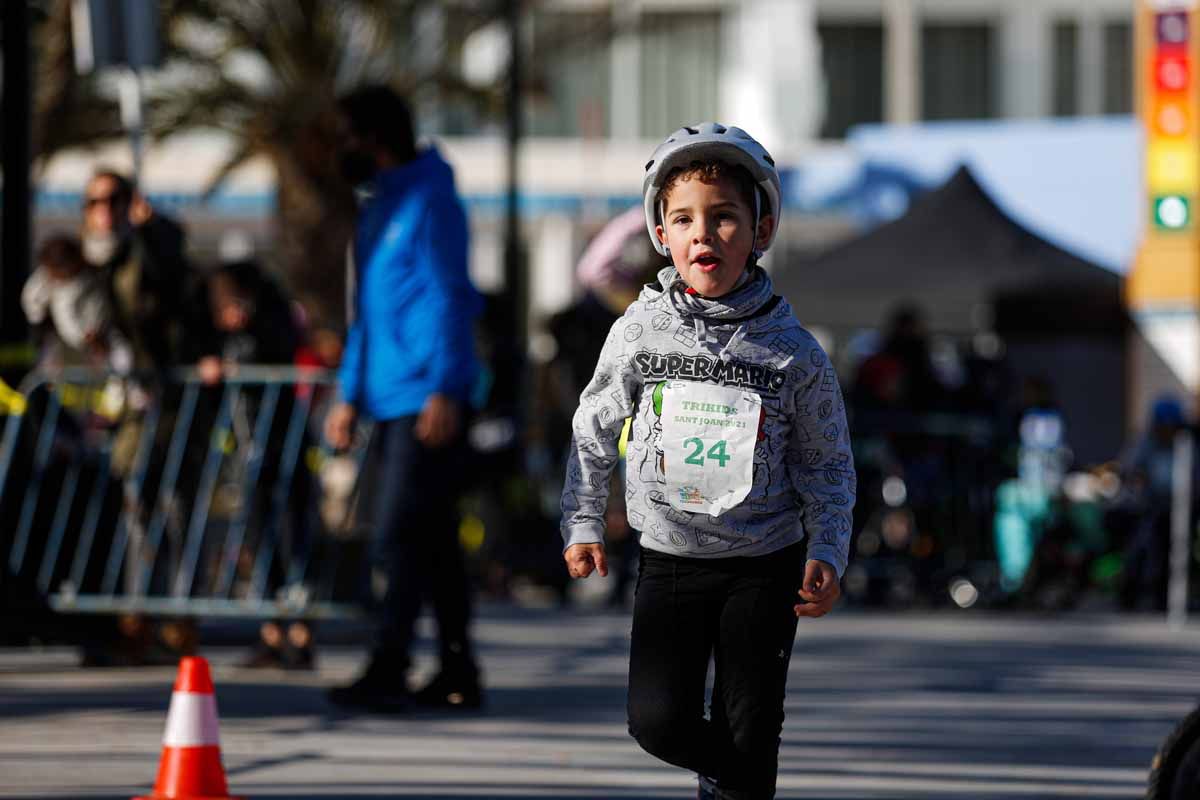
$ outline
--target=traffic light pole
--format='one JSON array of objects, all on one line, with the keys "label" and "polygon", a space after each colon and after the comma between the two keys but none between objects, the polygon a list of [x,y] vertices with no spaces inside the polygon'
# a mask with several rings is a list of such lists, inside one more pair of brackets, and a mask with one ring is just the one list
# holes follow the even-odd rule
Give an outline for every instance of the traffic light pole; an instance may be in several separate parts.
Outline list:
[{"label": "traffic light pole", "polygon": [[[1132,317],[1149,347],[1171,367],[1178,384],[1195,398],[1200,396],[1200,226],[1195,219],[1200,199],[1200,63],[1200,16],[1193,0],[1138,0],[1135,12],[1135,92],[1138,113],[1144,132],[1144,155],[1146,232],[1126,284],[1126,300]],[[1187,615],[1189,570],[1196,528],[1193,521],[1193,434],[1190,430],[1176,441],[1173,462],[1173,495],[1167,577],[1168,615],[1172,625],[1183,625]],[[1178,389],[1158,383],[1148,371],[1134,372],[1134,388],[1143,399]]]},{"label": "traffic light pole", "polygon": [[145,133],[144,128],[144,108],[141,76],[137,68],[127,67],[120,76],[119,104],[121,120],[129,138],[132,161],[132,181],[135,187],[140,185],[143,170]]},{"label": "traffic light pole", "polygon": [[527,318],[525,275],[520,233],[519,186],[519,151],[522,132],[522,92],[520,18],[520,0],[505,0],[504,9],[510,40],[510,54],[507,92],[506,149],[507,183],[505,214],[505,238],[504,261],[505,289],[508,296],[513,338],[511,343],[519,355],[520,361],[524,361]]},{"label": "traffic light pole", "polygon": [[1191,431],[1185,430],[1177,434],[1174,444],[1173,473],[1172,477],[1173,491],[1170,535],[1168,582],[1168,621],[1172,627],[1181,628],[1186,623],[1188,609],[1190,544],[1192,526],[1193,492],[1194,437]]}]

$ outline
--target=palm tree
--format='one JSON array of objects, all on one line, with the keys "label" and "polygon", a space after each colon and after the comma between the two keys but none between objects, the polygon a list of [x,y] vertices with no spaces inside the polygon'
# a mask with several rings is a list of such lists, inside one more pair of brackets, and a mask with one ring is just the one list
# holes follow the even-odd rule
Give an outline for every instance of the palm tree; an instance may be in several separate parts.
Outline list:
[{"label": "palm tree", "polygon": [[80,76],[75,72],[70,10],[72,0],[51,0],[44,14],[35,15],[37,64],[32,125],[32,153],[34,157],[50,155],[59,150],[115,138],[121,135],[122,129],[116,104],[97,90],[97,79],[91,76]]},{"label": "palm tree", "polygon": [[[493,93],[470,89],[457,79],[444,54],[417,64],[411,54],[429,51],[416,46],[421,16],[438,6],[437,2],[410,0],[162,0],[165,62],[160,74],[147,90],[147,124],[156,139],[195,129],[219,131],[232,141],[230,155],[209,182],[208,192],[215,191],[235,169],[258,156],[268,159],[277,174],[277,216],[276,259],[293,290],[314,312],[329,319],[340,319],[345,246],[353,223],[353,196],[336,170],[335,99],[340,92],[365,81],[385,81],[404,91],[431,85],[487,103]],[[98,80],[74,75],[70,37],[70,0],[54,0],[39,34],[40,59],[35,117],[35,151],[41,155],[120,134],[114,102],[102,96]],[[467,31],[492,19],[491,4],[467,3],[455,9],[455,27]]]}]

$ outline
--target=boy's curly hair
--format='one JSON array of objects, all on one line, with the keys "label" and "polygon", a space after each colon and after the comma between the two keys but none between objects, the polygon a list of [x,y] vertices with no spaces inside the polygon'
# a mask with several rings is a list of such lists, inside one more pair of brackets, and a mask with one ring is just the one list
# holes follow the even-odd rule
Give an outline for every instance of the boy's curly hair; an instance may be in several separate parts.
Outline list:
[{"label": "boy's curly hair", "polygon": [[752,212],[755,207],[755,199],[758,188],[750,172],[743,166],[718,160],[695,160],[686,165],[673,168],[668,172],[661,188],[655,198],[655,206],[660,209],[663,202],[677,185],[686,180],[697,179],[706,184],[712,184],[723,178],[732,182],[738,194]]}]

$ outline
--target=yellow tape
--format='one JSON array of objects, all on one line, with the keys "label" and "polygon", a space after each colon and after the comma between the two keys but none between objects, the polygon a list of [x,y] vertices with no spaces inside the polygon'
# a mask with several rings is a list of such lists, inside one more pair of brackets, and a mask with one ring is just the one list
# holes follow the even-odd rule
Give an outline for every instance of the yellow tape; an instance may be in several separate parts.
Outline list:
[{"label": "yellow tape", "polygon": [[320,446],[311,446],[306,450],[305,457],[305,462],[308,469],[312,474],[318,474],[325,463],[325,458]]},{"label": "yellow tape", "polygon": [[472,514],[467,514],[461,519],[459,530],[459,541],[464,551],[469,555],[478,552],[484,542],[486,533],[484,524],[480,518]]},{"label": "yellow tape", "polygon": [[7,415],[18,416],[23,415],[27,409],[27,400],[24,395],[10,387],[7,383],[0,379],[0,412]]}]

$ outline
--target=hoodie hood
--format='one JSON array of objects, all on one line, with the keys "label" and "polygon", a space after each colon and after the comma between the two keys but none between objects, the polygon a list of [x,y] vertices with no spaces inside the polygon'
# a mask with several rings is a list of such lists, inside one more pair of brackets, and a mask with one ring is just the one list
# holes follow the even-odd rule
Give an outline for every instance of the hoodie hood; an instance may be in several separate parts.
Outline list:
[{"label": "hoodie hood", "polygon": [[731,292],[718,298],[708,298],[688,293],[688,285],[673,265],[659,271],[657,284],[644,287],[640,299],[648,303],[664,297],[675,315],[692,322],[695,328],[698,342],[704,347],[711,343],[707,328],[724,325],[738,325],[737,329],[721,349],[720,357],[727,360],[729,351],[734,349],[757,319],[756,313],[774,297],[773,284],[768,274],[759,266],[753,267],[735,286]]},{"label": "hoodie hood", "polygon": [[647,286],[643,289],[641,299],[647,301],[664,296],[668,299],[672,309],[683,318],[701,318],[710,325],[739,322],[751,316],[773,297],[773,284],[768,274],[757,265],[742,278],[731,292],[719,298],[706,298],[696,294],[689,294],[687,284],[674,266],[668,266],[658,273],[658,284]]}]

